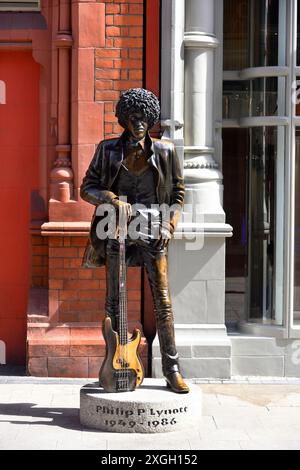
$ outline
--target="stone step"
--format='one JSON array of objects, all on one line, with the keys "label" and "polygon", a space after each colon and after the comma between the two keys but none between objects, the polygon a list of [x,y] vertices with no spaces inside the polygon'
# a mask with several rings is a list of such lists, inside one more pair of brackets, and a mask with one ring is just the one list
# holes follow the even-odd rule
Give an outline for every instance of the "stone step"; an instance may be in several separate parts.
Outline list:
[{"label": "stone step", "polygon": [[237,336],[229,336],[232,344],[232,375],[245,376],[275,376],[280,377],[284,376],[285,360],[285,348],[279,345],[277,338],[267,337],[256,337],[244,335]]},{"label": "stone step", "polygon": [[233,335],[235,336],[228,335],[231,341],[232,347],[232,356],[280,356],[284,355],[284,347],[279,345],[277,338],[267,337],[258,337],[243,335]]}]

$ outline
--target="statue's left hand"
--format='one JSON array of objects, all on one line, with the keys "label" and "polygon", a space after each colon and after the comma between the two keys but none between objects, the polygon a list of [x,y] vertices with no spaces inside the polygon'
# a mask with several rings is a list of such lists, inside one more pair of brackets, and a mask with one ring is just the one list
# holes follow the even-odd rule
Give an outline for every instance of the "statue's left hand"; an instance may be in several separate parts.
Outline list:
[{"label": "statue's left hand", "polygon": [[160,235],[155,244],[156,249],[161,250],[162,250],[168,246],[168,244],[172,237],[172,233],[171,232],[168,228],[164,227],[161,227],[160,231]]}]

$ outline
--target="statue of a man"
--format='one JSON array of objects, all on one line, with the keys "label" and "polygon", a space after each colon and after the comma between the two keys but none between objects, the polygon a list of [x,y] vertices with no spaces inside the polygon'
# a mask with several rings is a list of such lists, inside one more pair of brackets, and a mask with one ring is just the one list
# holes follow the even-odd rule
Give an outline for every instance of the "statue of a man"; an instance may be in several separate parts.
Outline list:
[{"label": "statue of a man", "polygon": [[[116,108],[116,115],[121,126],[125,129],[120,138],[104,140],[99,144],[81,185],[81,197],[86,201],[96,206],[110,204],[117,210],[127,214],[129,221],[134,219],[134,206],[145,208],[138,211],[139,215],[151,218],[150,224],[158,230],[145,234],[145,230],[140,230],[140,236],[130,238],[130,229],[126,241],[126,261],[128,266],[145,266],[147,273],[154,302],[156,321],[162,359],[162,369],[167,382],[167,386],[177,393],[188,393],[189,389],[180,373],[174,333],[174,320],[168,282],[168,265],[167,256],[168,244],[173,234],[181,212],[184,200],[184,184],[181,170],[174,144],[167,140],[152,139],[148,132],[159,120],[160,112],[159,101],[152,92],[139,88],[127,90],[121,97]],[[107,290],[106,295],[106,313],[111,319],[114,330],[118,328],[119,290],[118,282],[119,264],[119,244],[116,238],[99,239],[97,235],[97,225],[100,219],[95,212],[90,233],[90,242],[84,256],[84,266],[91,267],[106,265]],[[162,206],[169,207],[169,217],[162,216],[162,211],[156,209]]]}]

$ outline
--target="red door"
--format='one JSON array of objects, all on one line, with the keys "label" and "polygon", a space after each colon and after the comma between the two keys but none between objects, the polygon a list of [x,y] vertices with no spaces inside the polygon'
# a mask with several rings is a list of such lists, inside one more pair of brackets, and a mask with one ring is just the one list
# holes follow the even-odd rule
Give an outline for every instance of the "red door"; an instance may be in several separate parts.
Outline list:
[{"label": "red door", "polygon": [[24,364],[26,353],[26,315],[29,281],[29,241],[30,197],[31,191],[38,188],[39,102],[39,66],[33,59],[30,51],[2,51],[0,55],[0,227],[0,340],[6,344],[6,363],[11,364]]}]

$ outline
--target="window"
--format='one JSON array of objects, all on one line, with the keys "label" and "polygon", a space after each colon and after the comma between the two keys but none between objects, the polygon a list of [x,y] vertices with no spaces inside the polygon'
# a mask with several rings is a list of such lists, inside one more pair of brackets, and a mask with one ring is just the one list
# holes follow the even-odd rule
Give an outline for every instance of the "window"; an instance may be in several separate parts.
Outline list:
[{"label": "window", "polygon": [[287,65],[286,42],[287,2],[279,0],[224,0],[224,71],[223,94],[223,163],[224,185],[224,207],[228,221],[234,228],[233,238],[228,242],[226,258],[226,323],[250,323],[280,326],[284,324],[284,279],[285,193],[287,130],[289,122],[287,114],[289,107],[286,103],[289,75]]},{"label": "window", "polygon": [[21,1],[11,0],[13,1],[8,1],[0,0],[0,11],[39,11],[40,9],[40,1],[25,0]]}]

